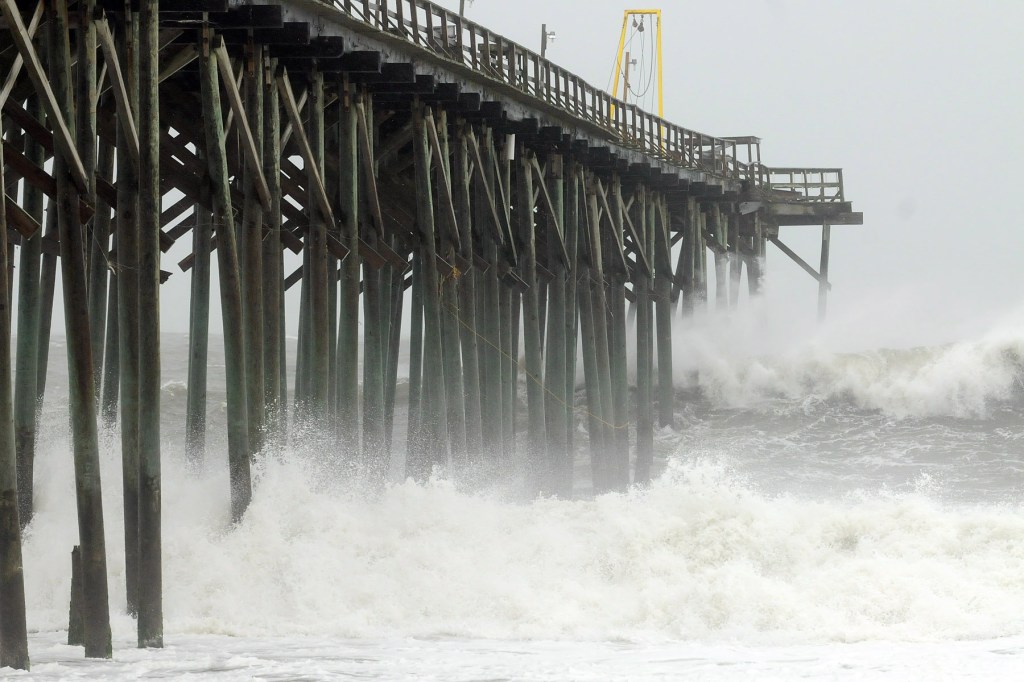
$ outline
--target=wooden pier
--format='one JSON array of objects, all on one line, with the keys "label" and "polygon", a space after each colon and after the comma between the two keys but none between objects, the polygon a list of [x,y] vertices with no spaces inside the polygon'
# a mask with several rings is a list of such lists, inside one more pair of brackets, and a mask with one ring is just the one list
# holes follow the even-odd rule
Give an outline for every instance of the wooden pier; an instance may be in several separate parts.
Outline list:
[{"label": "wooden pier", "polygon": [[[80,544],[74,563],[81,587],[76,610],[86,657],[111,656],[105,547],[124,543],[128,602],[112,606],[138,616],[138,646],[162,646],[160,384],[160,305],[184,308],[186,301],[160,301],[160,284],[170,277],[191,277],[187,455],[194,465],[217,458],[228,463],[232,517],[241,521],[251,498],[253,458],[294,438],[313,439],[372,488],[386,483],[394,452],[405,453],[405,475],[423,480],[437,472],[521,470],[534,494],[571,497],[575,487],[617,492],[652,479],[655,427],[674,424],[673,321],[707,304],[709,277],[715,277],[718,308],[736,307],[744,271],[752,294],[760,289],[769,242],[798,263],[819,283],[819,311],[826,313],[830,227],[863,222],[845,198],[840,169],[772,168],[761,163],[759,138],[702,135],[621,102],[533,52],[426,0],[0,0],[0,80],[3,222],[0,330],[0,666],[28,667],[20,533],[30,521],[38,406],[44,394],[56,271],[61,266]],[[226,453],[206,448],[206,389],[211,277],[218,277],[224,341],[228,436]],[[120,425],[125,537],[104,536],[98,436],[101,424]],[[786,225],[822,225],[821,263],[815,269],[786,247],[778,232]],[[301,287],[296,357],[285,344],[285,290]],[[573,480],[580,424],[585,425],[591,476]],[[409,355],[408,404],[396,405],[399,358]],[[161,257],[179,241],[192,251],[180,264]],[[627,382],[628,346],[635,346],[636,390]],[[396,414],[408,413],[408,431],[396,433]]]}]

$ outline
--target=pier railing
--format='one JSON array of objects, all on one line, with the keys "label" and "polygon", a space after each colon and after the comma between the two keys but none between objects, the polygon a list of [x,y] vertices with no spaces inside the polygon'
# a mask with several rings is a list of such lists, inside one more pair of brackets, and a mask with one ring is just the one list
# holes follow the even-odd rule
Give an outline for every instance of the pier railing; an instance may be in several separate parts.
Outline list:
[{"label": "pier railing", "polygon": [[543,101],[573,116],[601,127],[620,145],[682,167],[703,171],[716,176],[761,183],[762,176],[756,170],[759,154],[751,152],[751,145],[733,138],[719,138],[679,126],[616,98],[530,50],[427,0],[329,0],[329,4],[352,18],[458,63]]},{"label": "pier railing", "polygon": [[760,185],[775,194],[792,195],[793,200],[821,203],[840,203],[845,201],[842,169],[836,168],[773,168],[761,166],[761,178]]}]

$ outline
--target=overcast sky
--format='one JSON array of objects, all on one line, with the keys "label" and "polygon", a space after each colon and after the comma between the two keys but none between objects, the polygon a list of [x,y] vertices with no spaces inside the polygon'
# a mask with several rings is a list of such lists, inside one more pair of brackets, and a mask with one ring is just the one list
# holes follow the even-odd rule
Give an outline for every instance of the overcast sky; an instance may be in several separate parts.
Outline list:
[{"label": "overcast sky", "polygon": [[[856,3],[819,0],[675,0],[663,4],[666,119],[713,135],[755,135],[761,137],[764,163],[779,166],[837,166],[845,169],[846,195],[865,216],[865,225],[833,228],[830,321],[821,336],[838,348],[850,349],[927,344],[977,337],[1007,313],[1024,309],[1024,222],[1017,211],[1024,172],[1021,69],[1024,64],[1024,1],[998,0],[971,3],[934,0],[860,0]],[[524,45],[539,50],[541,23],[558,34],[547,56],[601,88],[609,82],[625,5],[615,0],[478,0],[467,6],[468,17]],[[768,248],[768,300],[760,305],[795,330],[809,329],[816,311],[816,283],[772,246]],[[175,273],[163,290],[162,324],[165,331],[187,332],[189,279],[175,264],[190,250],[185,242],[164,257],[164,268]],[[817,263],[820,231],[812,227],[789,227],[781,237],[810,262]],[[58,311],[53,330],[62,334],[63,322]],[[445,6],[458,10],[458,0],[443,0]]]}]

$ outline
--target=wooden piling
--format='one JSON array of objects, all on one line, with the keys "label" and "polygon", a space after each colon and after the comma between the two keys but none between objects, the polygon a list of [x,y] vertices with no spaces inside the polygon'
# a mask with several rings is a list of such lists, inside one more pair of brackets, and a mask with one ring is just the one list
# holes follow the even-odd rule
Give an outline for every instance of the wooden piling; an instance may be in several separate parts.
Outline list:
[{"label": "wooden piling", "polygon": [[[195,204],[195,223],[192,232],[194,260],[191,275],[191,291],[186,426],[186,455],[191,467],[196,468],[203,466],[205,459],[206,436],[207,380],[209,337],[209,317],[211,265],[211,244],[213,233],[213,220],[209,210],[200,204]],[[201,203],[210,204],[210,188],[205,182],[201,190]]]},{"label": "wooden piling", "polygon": [[[201,79],[203,106],[203,117],[210,178],[214,196],[219,278],[224,334],[227,393],[228,455],[232,518],[236,522],[240,521],[251,499],[251,474],[248,439],[243,320],[241,293],[241,282],[235,236],[234,219],[229,189],[229,179],[222,111],[220,99],[217,64],[210,54],[210,46],[207,38],[201,46]],[[203,32],[208,36],[208,28]]]},{"label": "wooden piling", "polygon": [[715,238],[716,245],[714,258],[715,264],[716,292],[716,310],[723,311],[729,309],[730,290],[729,286],[730,282],[727,224],[719,203],[715,202],[711,207],[709,218]]},{"label": "wooden piling", "polygon": [[425,480],[430,474],[430,465],[426,455],[423,430],[424,397],[423,374],[423,339],[424,317],[423,304],[424,292],[423,261],[414,254],[412,267],[410,352],[406,470],[406,475],[418,480]]},{"label": "wooden piling", "polygon": [[[85,595],[85,653],[87,657],[110,658],[112,654],[106,568],[106,561],[96,413],[96,398],[93,381],[91,342],[88,313],[87,278],[84,255],[83,233],[79,212],[80,192],[72,182],[65,154],[58,152],[54,158],[54,175],[57,187],[58,224],[66,332],[69,386],[69,409],[71,416],[80,543],[82,548]],[[48,25],[50,33],[50,78],[61,102],[60,113],[70,129],[73,125],[74,113],[71,95],[71,64],[66,1],[61,0],[50,10]]]},{"label": "wooden piling", "polygon": [[734,211],[730,211],[727,217],[729,238],[728,242],[729,278],[729,307],[734,310],[738,305],[740,287],[742,276],[743,261],[740,251],[740,243],[741,239],[739,227],[740,223],[740,215]]},{"label": "wooden piling", "polygon": [[564,322],[566,381],[565,390],[566,440],[569,492],[572,490],[574,450],[576,374],[577,368],[577,351],[579,344],[579,322],[577,294],[577,284],[579,273],[580,196],[581,176],[579,165],[570,159],[566,165],[569,169],[565,185],[565,238],[569,261],[569,266],[565,289],[565,313]]},{"label": "wooden piling", "polygon": [[458,281],[462,276],[457,264],[456,244],[459,232],[454,205],[449,159],[447,126],[445,112],[439,112],[437,124],[428,111],[425,122],[427,126],[428,138],[434,151],[436,203],[443,218],[438,229],[439,254],[447,265],[441,270],[440,297],[442,352],[447,425],[450,454],[454,465],[464,467],[467,459],[465,401],[459,326],[458,293]]},{"label": "wooden piling", "polygon": [[255,168],[247,163],[242,178],[243,198],[242,219],[238,225],[238,247],[243,290],[247,293],[243,298],[243,321],[245,357],[246,402],[249,453],[252,458],[262,449],[263,443],[266,399],[264,377],[264,313],[263,230],[264,214],[260,187],[267,184],[263,173],[264,123],[262,49],[250,40],[246,46],[243,67],[246,124],[240,121],[240,132],[251,140],[255,155]]},{"label": "wooden piling", "polygon": [[515,416],[518,399],[514,368],[515,360],[513,356],[515,349],[512,339],[513,329],[512,317],[513,313],[512,299],[513,295],[512,289],[499,280],[498,289],[499,300],[498,317],[500,351],[499,388],[501,395],[502,418],[501,425],[501,434],[499,440],[504,458],[509,461],[515,451]]},{"label": "wooden piling", "polygon": [[163,647],[161,499],[160,395],[161,391],[160,326],[159,290],[161,249],[160,139],[161,135],[159,83],[159,1],[142,3],[140,18],[139,120],[140,159],[139,228],[139,342],[146,361],[140,364],[139,381],[139,576],[138,647]]},{"label": "wooden piling", "polygon": [[[21,524],[19,520],[18,477],[13,400],[11,381],[11,316],[8,302],[10,286],[7,268],[0,268],[0,367],[0,666],[28,670],[30,665],[28,649],[21,539]],[[0,211],[0,264],[7,261],[8,251],[6,211]],[[0,172],[0,200],[7,195],[3,175]],[[0,169],[3,169],[3,151],[0,143]],[[0,123],[0,140],[3,136],[2,123]]]},{"label": "wooden piling", "polygon": [[705,236],[708,232],[708,214],[700,203],[696,202],[694,206],[696,212],[693,229],[693,240],[696,251],[694,257],[696,261],[693,267],[696,274],[696,281],[694,285],[694,299],[697,306],[703,308],[707,307],[708,301],[708,240]]},{"label": "wooden piling", "polygon": [[[137,274],[139,266],[139,176],[134,158],[129,149],[131,134],[122,118],[118,116],[116,144],[117,199],[118,203],[115,230],[117,247],[115,281],[118,292],[118,340],[120,375],[120,417],[124,519],[125,572],[127,607],[130,614],[138,614],[139,544],[138,526],[139,514],[139,373],[140,369],[139,312]],[[121,62],[127,72],[129,99],[133,111],[138,111],[139,94],[137,77],[139,56],[137,46],[138,14],[127,15],[118,35],[118,50]]]},{"label": "wooden piling", "polygon": [[600,227],[601,218],[599,210],[597,193],[602,191],[599,180],[592,176],[588,190],[588,197],[590,213],[590,246],[592,250],[592,276],[589,282],[591,289],[590,294],[594,332],[594,345],[596,349],[596,371],[601,407],[600,417],[603,430],[601,460],[602,478],[595,482],[595,489],[604,492],[616,488],[614,455],[615,449],[615,430],[618,425],[615,419],[610,357],[610,342],[608,326],[608,315],[609,307],[604,267],[604,248],[602,244],[603,237]]},{"label": "wooden piling", "polygon": [[[104,349],[102,391],[100,401],[100,407],[102,422],[107,428],[112,428],[117,421],[119,397],[120,369],[120,354],[118,308],[118,290],[116,284],[115,274],[112,274],[107,287],[105,344]],[[116,273],[116,262],[109,262],[110,267],[114,268]],[[116,250],[116,239],[114,242]]]},{"label": "wooden piling", "polygon": [[499,270],[499,248],[494,235],[501,228],[494,223],[497,214],[491,210],[493,196],[488,194],[488,189],[495,187],[492,132],[484,127],[481,136],[479,167],[474,188],[474,218],[483,236],[483,257],[487,265],[486,271],[481,274],[477,305],[477,316],[483,340],[478,346],[481,402],[481,428],[483,444],[487,456],[496,461],[503,453],[503,433],[504,409],[502,337]]},{"label": "wooden piling", "polygon": [[382,271],[364,262],[363,267],[363,311],[364,315],[363,336],[363,418],[362,423],[364,464],[368,475],[379,481],[383,473],[384,427],[384,382],[386,339],[382,337],[383,299],[381,288]]},{"label": "wooden piling", "polygon": [[[607,240],[608,287],[607,293],[609,360],[612,389],[612,412],[614,427],[614,444],[611,466],[613,489],[624,490],[630,485],[629,405],[629,387],[627,374],[625,284],[628,274],[621,265],[624,255],[621,249],[624,237],[625,204],[622,197],[620,178],[615,174],[610,185],[612,239]],[[638,256],[637,270],[643,269]]]},{"label": "wooden piling", "polygon": [[750,287],[750,295],[755,296],[760,295],[765,275],[767,238],[764,233],[764,226],[760,217],[755,215],[753,223],[754,231],[752,238],[752,257],[748,265],[748,279]]},{"label": "wooden piling", "polygon": [[394,421],[400,354],[402,339],[403,311],[406,296],[405,275],[405,270],[394,266],[391,273],[392,282],[391,287],[392,304],[390,310],[391,317],[388,344],[388,364],[385,387],[385,452],[390,463],[392,446],[394,434]]},{"label": "wooden piling", "polygon": [[311,346],[312,340],[310,304],[311,288],[310,278],[311,232],[308,228],[303,239],[300,300],[299,306],[293,399],[293,408],[296,422],[302,424],[308,421],[310,413],[310,368],[312,351]]},{"label": "wooden piling", "polygon": [[340,116],[338,160],[339,172],[339,217],[342,243],[349,252],[341,264],[339,303],[340,309],[337,348],[337,402],[338,406],[337,431],[341,452],[354,459],[360,451],[358,372],[360,272],[359,245],[359,173],[357,109],[354,98],[346,92]]},{"label": "wooden piling", "polygon": [[[483,439],[480,362],[480,346],[478,342],[478,321],[476,313],[477,287],[478,274],[476,268],[472,268],[462,273],[457,282],[458,294],[457,318],[462,356],[462,365],[467,451],[469,461],[477,460],[483,452]],[[470,174],[469,145],[466,136],[466,122],[461,120],[456,123],[456,133],[454,145],[454,160],[451,176],[454,207],[459,233],[460,259],[472,264],[474,255],[474,239],[472,226],[474,222]]]},{"label": "wooden piling", "polygon": [[422,427],[427,451],[427,463],[429,467],[442,467],[448,464],[447,434],[447,405],[444,387],[440,298],[441,279],[438,271],[432,185],[430,174],[430,149],[423,107],[417,103],[413,110],[417,221],[420,232],[421,247],[418,255],[423,261],[423,284],[424,330]]},{"label": "wooden piling", "polygon": [[[23,240],[20,252],[19,290],[15,384],[15,446],[17,454],[19,517],[22,527],[28,526],[33,514],[33,478],[39,399],[37,391],[37,367],[39,356],[38,342],[40,329],[40,271],[43,235],[41,230],[32,236]],[[23,209],[38,223],[43,224],[44,194],[31,183],[25,183],[23,195]],[[44,149],[26,135],[25,156],[37,166],[42,167],[44,162]],[[31,97],[29,112],[37,118],[43,117],[43,109],[37,97]]]},{"label": "wooden piling", "polygon": [[581,262],[578,268],[581,286],[578,287],[579,329],[582,345],[587,413],[588,437],[591,459],[591,474],[593,490],[596,492],[605,490],[607,478],[605,456],[606,426],[603,421],[603,411],[598,367],[591,278],[592,274],[590,266]]},{"label": "wooden piling", "polygon": [[669,245],[670,239],[668,210],[663,199],[656,205],[654,218],[657,222],[656,228],[662,239],[662,248],[656,250],[655,261],[658,265],[655,280],[655,303],[658,375],[658,403],[659,425],[663,427],[671,427],[674,423],[673,351],[672,344],[672,312],[673,308],[671,279],[672,275]]},{"label": "wooden piling", "polygon": [[328,317],[329,313],[327,250],[327,222],[329,218],[317,199],[315,186],[324,173],[325,134],[324,125],[324,82],[322,73],[315,69],[310,75],[309,94],[307,105],[309,142],[313,157],[313,168],[307,168],[307,185],[310,189],[309,196],[310,214],[309,241],[306,247],[309,252],[309,346],[308,370],[309,384],[309,422],[318,430],[326,429],[329,371],[328,345],[329,341]]},{"label": "wooden piling", "polygon": [[69,646],[85,646],[84,619],[84,603],[85,597],[83,581],[83,570],[80,546],[75,546],[71,553],[71,577],[67,642]]},{"label": "wooden piling", "polygon": [[534,160],[533,152],[523,147],[518,150],[516,205],[516,212],[522,259],[521,275],[527,286],[522,293],[528,426],[527,437],[527,452],[536,487],[539,491],[541,477],[547,479],[549,475],[544,457],[546,446],[545,403],[541,341],[540,303],[538,289],[536,241],[534,220],[535,202],[532,164]]},{"label": "wooden piling", "polygon": [[571,397],[567,394],[566,294],[567,280],[573,275],[559,255],[559,244],[565,242],[564,186],[563,159],[560,154],[550,154],[547,161],[547,193],[551,201],[552,214],[547,215],[546,225],[548,256],[553,278],[548,288],[549,308],[546,318],[547,328],[544,349],[544,390],[546,394],[545,425],[548,472],[542,484],[542,491],[566,498],[572,494],[572,462],[568,447],[567,421],[572,415],[566,408]]},{"label": "wooden piling", "polygon": [[[387,468],[385,457],[384,410],[385,355],[387,338],[384,334],[386,315],[384,311],[385,299],[382,281],[386,275],[384,271],[364,261],[363,266],[364,353],[363,368],[363,455],[367,473],[375,484],[382,484]],[[368,119],[370,111],[361,97],[356,103],[356,119],[361,152],[365,157],[364,168],[372,169],[376,167],[373,157],[374,146],[371,134],[372,127]],[[362,187],[369,201],[377,202],[377,197],[369,198],[377,184],[375,178],[366,177]],[[378,227],[366,233],[372,248],[382,236],[377,233]]]},{"label": "wooden piling", "polygon": [[[100,395],[103,379],[104,355],[106,328],[106,315],[108,302],[107,289],[109,269],[107,258],[110,243],[111,207],[103,201],[97,201],[93,221],[89,252],[89,312],[91,321],[94,379],[97,394]],[[99,151],[97,170],[99,176],[105,180],[112,178],[115,152],[112,145],[101,141]]]},{"label": "wooden piling", "polygon": [[273,76],[277,62],[264,56],[262,68],[263,106],[263,170],[270,196],[270,211],[264,214],[266,234],[262,242],[263,251],[261,259],[263,271],[263,361],[265,437],[278,446],[284,441],[286,399],[281,393],[287,389],[283,380],[284,366],[282,359],[285,350],[283,297],[283,255],[281,237],[281,207],[282,199],[281,174],[281,118],[278,93]]},{"label": "wooden piling", "polygon": [[[44,252],[41,259],[40,280],[40,316],[37,351],[37,383],[37,404],[41,406],[45,396],[48,368],[52,321],[58,259],[58,254]],[[58,233],[56,199],[47,202],[44,238],[59,239]]]},{"label": "wooden piling", "polygon": [[819,274],[818,289],[818,316],[819,322],[823,322],[826,318],[827,310],[829,258],[831,225],[826,221],[822,226],[822,231]]},{"label": "wooden piling", "polygon": [[[634,483],[638,485],[650,484],[654,452],[653,381],[653,356],[654,340],[652,320],[651,280],[642,268],[637,268],[635,287],[637,306],[637,358],[636,429],[637,435],[636,456],[634,468]],[[636,246],[645,251],[648,262],[654,263],[654,235],[655,202],[642,187],[636,199],[636,224],[638,233],[643,243]]]}]

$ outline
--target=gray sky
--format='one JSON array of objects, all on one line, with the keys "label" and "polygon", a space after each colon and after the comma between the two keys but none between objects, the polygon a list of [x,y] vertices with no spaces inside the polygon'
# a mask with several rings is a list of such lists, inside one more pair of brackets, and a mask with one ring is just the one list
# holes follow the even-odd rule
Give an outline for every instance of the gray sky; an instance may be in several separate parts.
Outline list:
[{"label": "gray sky", "polygon": [[[818,335],[831,346],[850,349],[926,344],[976,337],[1008,312],[1024,310],[1024,269],[1018,265],[1024,250],[1024,222],[1014,210],[1019,201],[1024,147],[1021,119],[1024,89],[1020,73],[1024,58],[1024,2],[999,0],[970,3],[935,0],[862,0],[842,3],[823,0],[677,0],[663,3],[666,119],[713,135],[758,135],[765,164],[780,166],[843,166],[847,196],[865,216],[865,226],[833,228],[831,321]],[[610,0],[477,0],[466,9],[469,18],[538,51],[542,22],[558,33],[548,57],[601,88],[609,81],[624,9],[633,6]],[[783,330],[813,330],[817,284],[770,245],[768,295],[761,308],[776,316]],[[164,268],[176,273],[162,290],[164,331],[185,332],[188,324],[189,278],[175,265],[190,249],[183,243],[164,256]],[[783,239],[808,260],[816,264],[820,234],[814,227],[784,228]],[[63,322],[58,311],[54,332],[62,334]],[[444,0],[441,4],[457,10],[459,0]]]}]

